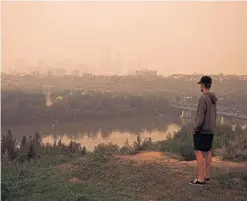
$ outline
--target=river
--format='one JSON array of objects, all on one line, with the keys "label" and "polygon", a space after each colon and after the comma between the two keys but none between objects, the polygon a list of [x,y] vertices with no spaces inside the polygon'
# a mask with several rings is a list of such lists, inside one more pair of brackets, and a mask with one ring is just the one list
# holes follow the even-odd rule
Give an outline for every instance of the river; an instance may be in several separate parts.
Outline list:
[{"label": "river", "polygon": [[[68,144],[72,140],[79,143],[84,146],[89,150],[93,150],[94,147],[100,143],[107,143],[111,142],[120,146],[124,144],[127,139],[130,145],[134,142],[139,134],[141,138],[147,138],[151,137],[153,141],[165,140],[170,132],[172,134],[180,130],[181,126],[191,122],[190,118],[186,120],[181,120],[177,112],[170,114],[155,116],[151,116],[127,118],[117,118],[108,120],[79,122],[67,122],[48,125],[49,124],[18,125],[9,127],[2,125],[2,132],[6,133],[9,128],[18,141],[20,140],[23,135],[28,136],[32,135],[37,131],[41,134],[43,142],[53,144],[53,142],[62,139],[63,144]],[[235,120],[224,118],[224,123],[230,125],[239,124],[244,127],[247,126],[247,121]],[[219,118],[218,123],[221,122]]]}]

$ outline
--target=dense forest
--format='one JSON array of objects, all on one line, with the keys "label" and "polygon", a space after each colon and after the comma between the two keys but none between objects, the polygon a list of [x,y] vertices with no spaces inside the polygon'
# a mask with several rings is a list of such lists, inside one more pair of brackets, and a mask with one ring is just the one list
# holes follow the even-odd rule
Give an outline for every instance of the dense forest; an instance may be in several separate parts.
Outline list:
[{"label": "dense forest", "polygon": [[[130,94],[128,93],[94,92],[87,94],[82,94],[78,92],[66,95],[61,93],[52,95],[53,105],[49,107],[46,106],[45,95],[43,94],[19,92],[10,91],[8,92],[3,92],[2,99],[2,124],[15,124],[35,121],[36,122],[53,122],[70,120],[100,119],[103,115],[104,118],[117,117],[127,117],[145,114],[151,114],[155,115],[171,111],[172,110],[169,106],[169,100],[165,93],[147,93],[146,95]],[[54,97],[59,97],[60,95],[64,98],[62,100],[58,100]]]}]

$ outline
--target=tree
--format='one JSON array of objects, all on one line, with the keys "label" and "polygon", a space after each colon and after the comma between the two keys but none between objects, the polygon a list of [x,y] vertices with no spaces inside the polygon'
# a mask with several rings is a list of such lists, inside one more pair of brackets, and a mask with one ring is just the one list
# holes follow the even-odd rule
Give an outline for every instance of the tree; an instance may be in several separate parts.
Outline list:
[{"label": "tree", "polygon": [[134,148],[136,151],[140,151],[141,149],[141,140],[140,135],[137,135],[137,139],[133,144]]},{"label": "tree", "polygon": [[40,156],[41,143],[42,141],[41,142],[41,137],[39,133],[37,131],[34,136],[35,137],[31,139],[31,144],[30,142],[31,148],[31,157],[34,158],[39,158]]},{"label": "tree", "polygon": [[61,138],[58,142],[58,146],[61,147],[62,147],[62,143]]},{"label": "tree", "polygon": [[53,144],[54,149],[56,147],[57,147],[56,139]]},{"label": "tree", "polygon": [[8,156],[9,160],[13,160],[16,156],[15,147],[15,141],[13,140],[13,136],[10,130],[9,129],[6,137],[6,147],[8,154]]},{"label": "tree", "polygon": [[82,154],[85,155],[86,153],[86,147],[84,145],[82,149]]},{"label": "tree", "polygon": [[37,131],[34,136],[34,138],[37,144],[38,143],[40,145],[41,145],[42,139],[39,133]]},{"label": "tree", "polygon": [[4,133],[1,138],[1,150],[2,156],[4,154],[7,148],[6,145],[6,137]]},{"label": "tree", "polygon": [[69,144],[69,152],[72,152],[73,150],[73,141],[71,140]]},{"label": "tree", "polygon": [[27,137],[25,136],[23,136],[21,140],[21,145],[20,146],[21,148],[25,146],[27,142]]}]

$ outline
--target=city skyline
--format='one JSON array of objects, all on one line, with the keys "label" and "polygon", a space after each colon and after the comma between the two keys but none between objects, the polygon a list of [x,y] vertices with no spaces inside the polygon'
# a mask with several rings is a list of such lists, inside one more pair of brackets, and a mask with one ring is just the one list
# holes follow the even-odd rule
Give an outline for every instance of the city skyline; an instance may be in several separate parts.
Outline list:
[{"label": "city skyline", "polygon": [[[96,74],[104,74],[108,72],[115,74],[125,74],[140,69],[158,70],[159,74],[166,75],[175,73],[190,74],[194,73],[211,74],[247,74],[247,2],[195,2],[191,3],[183,2],[157,2],[153,3],[149,2],[104,2],[98,3],[92,2],[2,2],[2,71],[6,71],[10,66],[21,65],[17,62],[23,60],[28,64],[35,67],[40,60],[49,63],[60,62],[70,59],[74,64],[79,63],[84,64]],[[107,62],[109,52],[113,55],[111,59],[112,67]],[[65,66],[67,71],[71,66]]]}]

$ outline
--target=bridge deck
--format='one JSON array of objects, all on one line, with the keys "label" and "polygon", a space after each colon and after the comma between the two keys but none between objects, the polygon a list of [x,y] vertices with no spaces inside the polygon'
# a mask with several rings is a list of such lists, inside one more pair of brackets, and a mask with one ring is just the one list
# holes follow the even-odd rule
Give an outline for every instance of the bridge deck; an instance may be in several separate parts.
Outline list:
[{"label": "bridge deck", "polygon": [[[217,114],[224,116],[235,118],[247,120],[247,115],[245,114],[234,113],[230,112],[226,112],[226,110],[228,109],[221,107],[217,109]],[[171,108],[172,107],[185,110],[190,110],[195,111],[197,110],[197,106],[193,104],[194,105],[185,105],[171,104]]]}]

